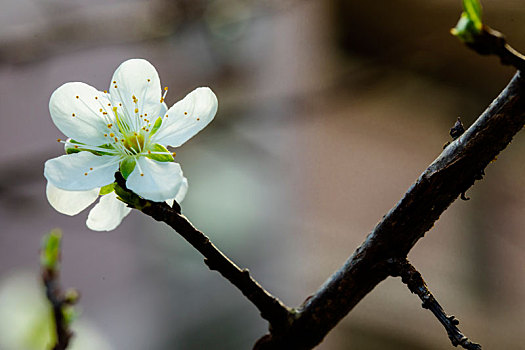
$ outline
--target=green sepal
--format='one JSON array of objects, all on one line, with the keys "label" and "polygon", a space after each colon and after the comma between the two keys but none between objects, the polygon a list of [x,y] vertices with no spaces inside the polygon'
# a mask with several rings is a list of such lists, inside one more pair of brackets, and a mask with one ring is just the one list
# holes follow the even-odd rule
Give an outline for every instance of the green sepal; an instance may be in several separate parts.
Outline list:
[{"label": "green sepal", "polygon": [[49,233],[44,236],[42,242],[42,246],[40,260],[41,266],[54,271],[58,270],[59,266],[61,241],[62,233],[60,229],[54,229]]},{"label": "green sepal", "polygon": [[[95,151],[83,148],[84,144],[80,142],[76,141],[72,139],[68,139],[68,143],[70,143],[65,145],[65,150],[66,154],[70,154],[77,153],[83,151],[87,151],[93,154],[98,155],[113,155],[114,153],[107,152],[101,151]],[[97,146],[97,147],[105,149],[113,149],[113,146],[109,144],[103,144],[105,145],[101,145]],[[74,144],[76,145],[71,145],[69,144]]]},{"label": "green sepal", "polygon": [[65,149],[66,154],[70,154],[77,153],[81,151],[82,151],[81,147],[83,144],[72,139],[68,140],[69,143],[77,144],[79,146],[77,147],[71,146],[70,144],[66,143],[64,147]]},{"label": "green sepal", "polygon": [[149,201],[145,200],[133,192],[120,186],[118,182],[122,180],[117,180],[115,187],[115,192],[117,195],[117,199],[127,204],[128,207],[135,208],[139,210],[142,210],[147,207],[152,205]]},{"label": "green sepal", "polygon": [[150,136],[154,135],[158,130],[160,127],[162,123],[162,117],[158,117],[154,124],[153,128],[151,129]]},{"label": "green sepal", "polygon": [[170,162],[174,161],[174,159],[172,153],[167,150],[167,148],[159,144],[155,143],[156,144],[151,145],[148,150],[152,152],[163,152],[163,154],[147,154],[146,157],[161,162]]},{"label": "green sepal", "polygon": [[120,171],[125,180],[126,180],[133,171],[136,165],[136,159],[133,157],[128,157],[126,158],[120,162]]},{"label": "green sepal", "polygon": [[69,326],[70,325],[77,319],[79,315],[75,308],[71,305],[64,305],[61,310],[65,324]]},{"label": "green sepal", "polygon": [[110,184],[106,185],[101,188],[99,194],[100,195],[105,195],[110,193],[114,191],[115,182]]},{"label": "green sepal", "polygon": [[[95,151],[90,151],[94,154],[99,155],[113,155],[115,154],[111,152]],[[105,144],[97,146],[97,147],[110,150],[114,149],[114,147],[110,144]]]}]

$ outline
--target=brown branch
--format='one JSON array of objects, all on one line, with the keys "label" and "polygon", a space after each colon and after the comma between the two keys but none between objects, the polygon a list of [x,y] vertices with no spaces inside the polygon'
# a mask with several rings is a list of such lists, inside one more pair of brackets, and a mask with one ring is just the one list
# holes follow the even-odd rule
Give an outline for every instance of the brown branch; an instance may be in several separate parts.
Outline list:
[{"label": "brown branch", "polygon": [[404,259],[415,244],[433,225],[453,201],[480,179],[486,166],[510,143],[513,137],[525,124],[525,81],[518,72],[500,95],[477,120],[471,127],[445,148],[441,154],[422,174],[393,209],[387,213],[362,244],[339,270],[335,272],[321,288],[299,309],[293,323],[285,333],[267,335],[259,340],[257,349],[310,349],[317,345],[334,326],[353,309],[355,305],[379,283],[389,276],[388,265],[389,259]]},{"label": "brown branch", "polygon": [[392,276],[400,276],[411,292],[419,296],[422,302],[422,307],[430,310],[444,327],[451,341],[453,346],[460,346],[468,350],[481,350],[481,345],[471,342],[457,327],[459,321],[453,316],[447,316],[443,309],[429,290],[424,280],[421,275],[407,259],[392,259]]},{"label": "brown branch", "polygon": [[473,37],[474,41],[470,43],[466,42],[466,45],[481,55],[495,55],[499,56],[502,64],[507,65],[511,65],[521,71],[525,71],[525,56],[520,53],[509,45],[506,41],[505,36],[501,33],[485,25],[483,25],[481,33]]},{"label": "brown branch", "polygon": [[[117,173],[117,194],[129,205],[172,227],[206,257],[205,262],[210,268],[218,271],[240,290],[261,312],[261,316],[270,322],[270,332],[255,343],[255,349],[310,349],[316,346],[335,325],[352,310],[355,305],[378,284],[392,274],[391,262],[404,259],[415,244],[430,229],[452,202],[459,197],[466,199],[465,192],[484,175],[484,170],[511,141],[514,135],[521,130],[525,122],[525,81],[518,72],[501,94],[465,133],[459,120],[450,132],[455,141],[445,147],[442,153],[422,174],[393,209],[387,213],[362,244],[338,271],[333,274],[324,285],[297,310],[291,310],[266,291],[250,276],[248,271],[240,269],[217,249],[202,232],[198,231],[181,213],[178,204],[173,209],[164,203],[146,201],[126,189],[124,179]],[[467,44],[481,54],[497,54],[504,64],[510,64],[521,70],[525,67],[525,57],[510,47],[501,34],[485,26],[475,42]],[[476,349],[477,344],[471,343],[455,328],[455,320],[447,317],[426,288],[421,287],[418,295],[432,302],[426,304],[445,326],[454,345],[470,346],[470,349]]]},{"label": "brown branch", "polygon": [[155,202],[146,200],[129,191],[121,174],[118,171],[115,175],[116,183],[115,189],[120,198],[131,207],[139,210],[157,220],[165,223],[176,231],[205,257],[204,261],[209,268],[217,271],[241,291],[259,310],[262,318],[268,321],[272,330],[282,330],[287,328],[294,316],[294,312],[264,289],[258,282],[253,279],[247,269],[241,269],[215,246],[206,235],[194,227],[187,218],[180,213],[180,207],[175,201],[173,208],[163,202]]}]

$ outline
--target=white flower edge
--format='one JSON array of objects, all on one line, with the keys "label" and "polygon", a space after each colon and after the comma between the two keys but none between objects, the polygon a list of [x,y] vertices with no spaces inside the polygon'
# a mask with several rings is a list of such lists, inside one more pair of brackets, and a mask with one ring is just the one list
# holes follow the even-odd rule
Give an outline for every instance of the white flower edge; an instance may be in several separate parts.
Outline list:
[{"label": "white flower edge", "polygon": [[46,179],[56,187],[68,191],[86,191],[105,186],[113,182],[115,173],[119,168],[119,160],[117,157],[106,155],[99,156],[86,151],[82,151],[74,154],[64,155],[46,161],[44,169],[44,175]]},{"label": "white flower edge", "polygon": [[110,231],[118,227],[124,218],[131,212],[131,208],[127,207],[125,203],[117,199],[116,193],[114,191],[102,196],[98,202],[89,213],[86,223],[88,228],[94,231]]},{"label": "white flower edge", "polygon": [[[90,210],[86,223],[87,227],[94,231],[111,231],[118,227],[122,221],[132,210],[123,202],[118,199],[114,191],[108,194],[100,196],[100,201]],[[54,209],[63,214],[72,216],[81,212],[94,202],[99,196],[99,188],[87,191],[68,191],[60,189],[48,182],[46,189],[46,194],[49,202]],[[173,198],[165,201],[169,206],[173,206],[174,201],[181,203],[187,194],[188,186],[188,179],[182,176],[182,180],[178,186],[175,196]]]},{"label": "white flower edge", "polygon": [[218,108],[218,101],[216,96],[210,88],[206,87],[199,87],[192,91],[181,100],[173,105],[166,113],[163,118],[162,126],[159,130],[153,137],[154,142],[174,147],[178,147],[194,136],[209,124],[213,120]]},{"label": "white flower edge", "polygon": [[53,185],[52,183],[48,182],[46,188],[46,194],[48,201],[53,208],[59,212],[66,215],[73,216],[78,214],[94,202],[95,202],[99,195],[100,188],[96,188],[88,191],[68,191],[60,189]]},{"label": "white flower edge", "polygon": [[171,207],[172,207],[175,201],[180,204],[184,199],[187,193],[188,189],[188,181],[184,176],[176,196],[174,198],[164,201]]}]

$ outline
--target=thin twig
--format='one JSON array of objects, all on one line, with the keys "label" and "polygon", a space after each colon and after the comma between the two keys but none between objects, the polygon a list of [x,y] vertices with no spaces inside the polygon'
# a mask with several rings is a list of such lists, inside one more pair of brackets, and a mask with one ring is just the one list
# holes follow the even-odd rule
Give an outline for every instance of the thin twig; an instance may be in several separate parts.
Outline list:
[{"label": "thin twig", "polygon": [[275,297],[268,292],[256,281],[252,277],[247,269],[241,269],[215,246],[206,235],[194,227],[189,220],[180,213],[180,207],[175,201],[173,208],[163,202],[154,202],[143,199],[127,189],[125,181],[118,171],[115,175],[116,183],[115,189],[120,198],[131,207],[139,210],[157,220],[165,223],[176,231],[205,257],[205,263],[212,270],[216,270],[236,287],[258,308],[262,317],[268,321],[272,330],[279,332],[287,328],[294,316],[294,312]]},{"label": "thin twig", "polygon": [[392,259],[392,277],[400,276],[411,292],[419,296],[422,302],[422,307],[430,310],[444,327],[451,341],[453,346],[459,346],[469,350],[481,350],[481,345],[471,342],[457,327],[459,321],[453,316],[447,316],[440,304],[438,302],[429,290],[424,280],[421,275],[416,269],[407,259]]},{"label": "thin twig", "polygon": [[54,270],[47,268],[42,268],[42,276],[45,288],[47,298],[52,305],[53,315],[55,323],[56,334],[57,338],[56,343],[52,349],[53,350],[66,350],[73,335],[65,319],[63,311],[64,306],[69,305],[59,285],[59,275],[58,270]]},{"label": "thin twig", "polygon": [[72,306],[78,301],[79,295],[77,291],[72,289],[65,292],[62,291],[59,283],[60,275],[61,243],[62,233],[57,229],[45,235],[43,241],[40,257],[40,261],[42,274],[42,280],[45,287],[46,296],[52,307],[56,338],[51,350],[66,350],[74,333],[69,328],[74,312]]},{"label": "thin twig", "polygon": [[284,334],[269,334],[260,339],[257,344],[257,349],[310,349],[316,346],[337,323],[351,311],[356,304],[378,284],[389,276],[388,261],[393,258],[405,258],[417,241],[430,229],[452,202],[469,189],[480,176],[485,168],[511,141],[514,135],[521,130],[525,122],[525,81],[518,72],[500,95],[475,122],[471,127],[445,148],[441,154],[422,174],[393,209],[387,213],[362,244],[338,271],[333,274],[328,280],[298,311],[292,325]]},{"label": "thin twig", "polygon": [[511,65],[521,71],[525,70],[525,56],[520,53],[509,45],[506,41],[505,36],[501,33],[483,24],[483,26],[480,34],[473,36],[474,41],[469,43],[467,41],[466,45],[481,55],[495,55],[499,56],[502,64],[507,65]]}]

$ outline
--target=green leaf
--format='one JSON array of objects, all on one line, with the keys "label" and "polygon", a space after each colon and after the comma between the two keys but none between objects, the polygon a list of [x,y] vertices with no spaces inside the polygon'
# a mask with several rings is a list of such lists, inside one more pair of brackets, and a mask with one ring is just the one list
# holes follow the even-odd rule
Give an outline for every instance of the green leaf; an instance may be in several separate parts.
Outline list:
[{"label": "green leaf", "polygon": [[125,180],[126,180],[133,171],[136,165],[136,159],[133,157],[128,157],[121,161],[120,166],[120,171]]},{"label": "green leaf", "polygon": [[156,143],[156,144],[151,145],[148,150],[149,151],[146,157],[161,162],[170,162],[174,161],[173,154],[167,150],[164,146],[161,145]]},{"label": "green leaf", "polygon": [[158,117],[158,119],[156,120],[154,125],[151,131],[150,135],[154,135],[158,130],[160,127],[162,123],[162,117]]},{"label": "green leaf", "polygon": [[478,35],[480,31],[481,33],[482,25],[482,8],[480,3],[479,0],[463,0],[463,8],[469,19],[473,22],[474,26],[478,31]]},{"label": "green leaf", "polygon": [[54,229],[48,234],[43,237],[42,244],[41,256],[40,261],[42,266],[48,269],[53,270],[58,270],[60,258],[60,251],[62,232],[58,229]]},{"label": "green leaf", "polygon": [[457,37],[462,41],[466,43],[470,43],[474,42],[476,36],[481,34],[483,25],[482,22],[482,9],[479,0],[463,0],[463,11],[459,20],[455,28],[451,29],[451,34]]},{"label": "green leaf", "polygon": [[106,185],[101,188],[99,194],[100,195],[105,195],[110,193],[114,191],[115,182],[110,184]]}]

